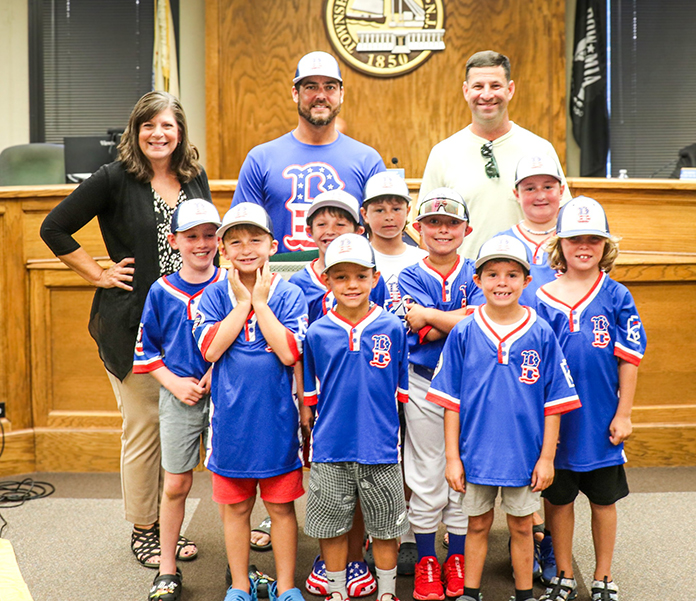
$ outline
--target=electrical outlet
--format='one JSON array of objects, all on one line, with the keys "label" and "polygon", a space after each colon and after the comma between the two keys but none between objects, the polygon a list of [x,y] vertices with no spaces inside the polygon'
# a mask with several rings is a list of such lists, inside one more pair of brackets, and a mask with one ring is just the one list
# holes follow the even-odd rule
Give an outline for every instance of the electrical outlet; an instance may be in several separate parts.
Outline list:
[{"label": "electrical outlet", "polygon": [[5,402],[0,402],[0,418],[4,418],[6,417],[5,410]]}]

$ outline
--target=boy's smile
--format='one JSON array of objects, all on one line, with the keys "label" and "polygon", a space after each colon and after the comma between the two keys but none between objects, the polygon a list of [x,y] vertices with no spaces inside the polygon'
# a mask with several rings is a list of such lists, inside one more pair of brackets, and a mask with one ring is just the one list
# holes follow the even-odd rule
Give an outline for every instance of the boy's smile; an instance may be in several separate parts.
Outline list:
[{"label": "boy's smile", "polygon": [[[351,319],[355,319],[355,314],[369,311],[369,294],[377,283],[380,275],[372,268],[366,267],[353,263],[340,263],[331,267],[324,276],[325,282],[334,295],[337,305],[337,312],[344,317]],[[351,315],[347,315],[345,309],[349,310]]]},{"label": "boy's smile", "polygon": [[211,223],[198,225],[185,231],[169,235],[170,244],[173,248],[178,249],[181,255],[184,265],[194,271],[206,271],[211,265],[218,247],[216,234],[217,226]]},{"label": "boy's smile", "polygon": [[544,225],[556,220],[563,191],[563,187],[557,179],[551,176],[543,175],[535,175],[522,180],[515,190],[515,194],[519,201],[525,218],[532,223]]},{"label": "boy's smile", "polygon": [[505,309],[517,305],[523,290],[531,280],[530,276],[525,276],[522,266],[514,260],[491,260],[484,264],[481,276],[474,275],[474,281],[481,288],[486,300],[486,304],[495,309]]},{"label": "boy's smile", "polygon": [[573,237],[561,239],[561,247],[568,269],[579,271],[589,271],[597,268],[603,255],[606,239],[600,236],[592,235],[582,235]]},{"label": "boy's smile", "polygon": [[467,222],[456,218],[445,215],[432,215],[419,220],[414,224],[414,228],[420,232],[424,244],[431,254],[445,256],[457,251],[461,245],[466,234],[468,233],[469,227]]},{"label": "boy's smile", "polygon": [[322,255],[326,253],[327,246],[341,234],[355,232],[355,224],[347,217],[333,215],[327,211],[323,211],[314,217],[311,227],[307,226],[306,230],[308,235],[313,239]]},{"label": "boy's smile", "polygon": [[259,228],[250,227],[242,229],[232,229],[226,232],[220,245],[222,255],[231,262],[234,268],[238,270],[241,275],[255,275],[257,270],[261,268],[277,250],[277,241],[271,239],[271,236]]}]

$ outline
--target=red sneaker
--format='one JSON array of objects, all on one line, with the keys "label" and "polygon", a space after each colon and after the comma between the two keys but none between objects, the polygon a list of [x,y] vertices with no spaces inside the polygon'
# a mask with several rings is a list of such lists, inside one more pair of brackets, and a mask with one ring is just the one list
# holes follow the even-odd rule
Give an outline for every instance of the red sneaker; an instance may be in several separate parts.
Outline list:
[{"label": "red sneaker", "polygon": [[425,556],[415,565],[415,573],[413,598],[420,601],[444,601],[445,597],[444,590],[441,580],[441,568],[436,557],[430,556]]},{"label": "red sneaker", "polygon": [[464,583],[464,556],[460,554],[456,554],[449,557],[443,565],[444,580],[445,586],[445,592],[448,597],[458,597],[463,595]]}]

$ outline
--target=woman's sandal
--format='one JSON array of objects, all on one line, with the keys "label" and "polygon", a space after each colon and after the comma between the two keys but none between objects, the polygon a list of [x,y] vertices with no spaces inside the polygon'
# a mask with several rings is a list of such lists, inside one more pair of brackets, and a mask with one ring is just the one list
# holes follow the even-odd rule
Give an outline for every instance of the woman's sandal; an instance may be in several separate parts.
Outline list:
[{"label": "woman's sandal", "polygon": [[156,576],[151,587],[148,599],[150,601],[179,601],[181,597],[182,579],[181,571],[177,569],[176,574],[161,574]]},{"label": "woman's sandal", "polygon": [[[198,549],[196,543],[185,537],[180,535],[177,543],[176,552],[176,556],[177,560],[184,561],[191,561],[197,558],[198,554]],[[184,554],[184,550],[188,547],[193,547],[193,552],[189,554]]]},{"label": "woman's sandal", "polygon": [[137,560],[145,567],[155,569],[159,569],[159,561],[156,563],[151,560],[154,558],[160,558],[160,553],[159,528],[158,524],[155,524],[147,529],[136,527],[133,528],[131,539],[131,549]]}]

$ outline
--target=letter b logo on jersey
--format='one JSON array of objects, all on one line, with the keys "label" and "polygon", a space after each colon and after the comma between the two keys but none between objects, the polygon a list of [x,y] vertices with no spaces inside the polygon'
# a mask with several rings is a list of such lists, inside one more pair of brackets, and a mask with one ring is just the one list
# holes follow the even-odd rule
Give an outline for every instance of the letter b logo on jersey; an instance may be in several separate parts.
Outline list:
[{"label": "letter b logo on jersey", "polygon": [[521,376],[519,377],[519,381],[527,384],[533,384],[537,382],[540,376],[539,368],[540,362],[540,356],[535,350],[526,350],[521,352],[523,360],[521,367]]},{"label": "letter b logo on jersey", "polygon": [[380,368],[384,368],[388,366],[391,360],[390,352],[391,342],[390,337],[384,334],[374,335],[372,339],[374,343],[372,351],[373,355],[370,365]]},{"label": "letter b logo on jersey", "polygon": [[611,340],[609,332],[609,321],[604,315],[599,315],[591,318],[593,325],[593,329],[594,339],[591,345],[598,348],[606,348],[609,344]]}]

